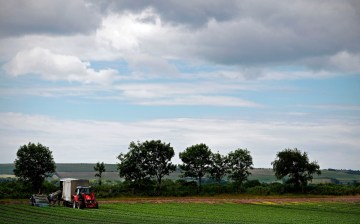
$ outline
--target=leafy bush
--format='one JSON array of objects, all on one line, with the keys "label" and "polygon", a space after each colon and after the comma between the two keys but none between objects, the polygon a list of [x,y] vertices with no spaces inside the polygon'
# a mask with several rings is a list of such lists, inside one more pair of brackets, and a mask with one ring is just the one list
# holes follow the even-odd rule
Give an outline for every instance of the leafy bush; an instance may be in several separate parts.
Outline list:
[{"label": "leafy bush", "polygon": [[257,186],[249,188],[246,191],[246,193],[256,195],[270,195],[271,191],[270,193],[270,187],[268,186]]},{"label": "leafy bush", "polygon": [[28,184],[26,184],[14,178],[6,178],[9,180],[3,181],[0,184],[0,198],[12,198],[16,199],[25,198],[29,198],[32,193],[32,186]]},{"label": "leafy bush", "polygon": [[245,182],[244,185],[245,188],[250,188],[258,186],[261,186],[261,184],[259,180],[249,180]]},{"label": "leafy bush", "polygon": [[270,192],[274,194],[281,194],[285,193],[285,186],[283,184],[276,182],[272,183],[270,183],[269,186]]},{"label": "leafy bush", "polygon": [[[28,183],[23,182],[15,178],[0,178],[0,197],[1,199],[8,198],[21,199],[25,199],[30,198],[31,195],[40,192],[34,192],[31,185]],[[44,181],[41,187],[41,193],[46,194],[48,194],[56,191],[59,187],[56,183],[58,182],[56,181]]]},{"label": "leafy bush", "polygon": [[196,195],[198,192],[198,187],[197,182],[193,181],[188,181],[179,179],[175,181],[176,187],[176,191],[174,192],[174,196],[189,196]]},{"label": "leafy bush", "polygon": [[327,184],[320,184],[316,185],[312,185],[308,187],[310,188],[309,192],[313,194],[328,195],[353,195],[360,194],[360,187],[356,187],[355,185],[345,185]]},{"label": "leafy bush", "polygon": [[230,191],[232,191],[228,184],[224,183],[225,184],[213,183],[212,184],[208,184],[203,186],[203,191],[200,193],[203,195],[210,195],[210,196],[222,194],[226,194],[233,193]]}]

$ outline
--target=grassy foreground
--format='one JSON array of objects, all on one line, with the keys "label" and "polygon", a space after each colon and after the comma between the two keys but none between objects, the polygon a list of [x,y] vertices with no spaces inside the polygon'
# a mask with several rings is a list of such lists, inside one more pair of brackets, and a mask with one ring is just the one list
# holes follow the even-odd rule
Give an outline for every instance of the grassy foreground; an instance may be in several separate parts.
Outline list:
[{"label": "grassy foreground", "polygon": [[342,223],[360,223],[360,203],[319,202],[315,203],[305,202],[300,203],[296,202],[277,204],[277,203],[263,201],[250,204],[220,203],[215,204],[197,203],[162,203],[158,204],[154,203],[125,203],[101,204],[100,209],[96,210],[85,209],[80,210],[62,207],[34,207],[23,204],[4,204],[0,205],[0,223],[65,223],[69,224],[74,223],[140,223],[240,223]]}]

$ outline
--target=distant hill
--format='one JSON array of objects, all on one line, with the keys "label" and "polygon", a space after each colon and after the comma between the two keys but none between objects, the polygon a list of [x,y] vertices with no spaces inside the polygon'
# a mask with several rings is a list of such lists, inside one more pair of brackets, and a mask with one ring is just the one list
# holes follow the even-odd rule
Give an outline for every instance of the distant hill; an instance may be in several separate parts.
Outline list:
[{"label": "distant hill", "polygon": [[13,175],[14,165],[15,164],[0,164],[0,175],[4,175],[5,174],[9,175]]},{"label": "distant hill", "polygon": [[[94,172],[94,166],[97,164],[89,163],[57,163],[56,166],[56,171],[59,172]],[[0,174],[13,174],[14,164],[12,163],[10,164],[0,164]],[[105,167],[106,171],[111,172],[117,172],[117,165],[115,164],[105,164]]]},{"label": "distant hill", "polygon": [[[95,173],[93,167],[96,165],[92,163],[57,163],[56,166],[56,171],[55,175],[59,178],[63,178],[67,177],[87,179],[95,179]],[[322,174],[319,176],[314,176],[313,183],[339,183],[344,184],[356,182],[360,182],[360,171],[348,170],[326,169],[327,170],[322,170]],[[256,168],[251,171],[252,175],[248,176],[250,180],[259,180],[260,182],[269,183],[277,181],[275,177],[272,169],[266,168]],[[105,179],[114,180],[120,180],[120,178],[117,169],[117,164],[105,164],[106,172],[102,174]],[[8,177],[9,175],[13,175],[14,164],[0,164],[0,177]],[[174,180],[179,179],[180,171],[179,169],[167,176],[166,178]]]},{"label": "distant hill", "polygon": [[[97,164],[87,163],[60,163],[56,164],[56,171],[59,172],[94,172],[94,166]],[[117,164],[105,164],[105,168],[107,172],[117,172]]]}]

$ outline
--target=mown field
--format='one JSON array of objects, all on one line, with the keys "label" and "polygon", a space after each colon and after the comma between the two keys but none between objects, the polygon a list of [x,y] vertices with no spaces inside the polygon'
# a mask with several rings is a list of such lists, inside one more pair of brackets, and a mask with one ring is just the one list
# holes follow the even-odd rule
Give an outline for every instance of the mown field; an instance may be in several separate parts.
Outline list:
[{"label": "mown field", "polygon": [[179,203],[117,203],[101,204],[100,209],[96,210],[85,209],[81,210],[63,207],[34,207],[24,204],[0,204],[0,223],[57,223],[77,224],[82,223],[188,223],[292,223],[360,223],[360,202],[293,202],[282,203],[270,202],[265,200],[252,203]]}]

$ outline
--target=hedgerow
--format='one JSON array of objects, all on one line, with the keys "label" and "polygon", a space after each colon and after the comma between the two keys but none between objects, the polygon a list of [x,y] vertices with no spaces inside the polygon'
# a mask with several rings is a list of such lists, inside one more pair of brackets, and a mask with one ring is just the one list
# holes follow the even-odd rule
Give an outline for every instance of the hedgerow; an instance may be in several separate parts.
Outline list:
[{"label": "hedgerow", "polygon": [[[157,189],[156,183],[150,180],[141,183],[141,185],[135,185],[131,182],[109,181],[104,181],[103,185],[98,185],[96,181],[92,183],[92,187],[95,193],[98,198],[103,198],[127,196],[167,196],[171,197],[198,196],[211,196],[225,194],[239,194],[239,189],[230,182],[217,183],[211,182],[204,184],[200,192],[197,183],[198,182],[179,179],[175,181],[167,179],[163,181],[161,190]],[[240,195],[241,193],[256,195],[280,195],[286,193],[294,193],[293,189],[291,185],[276,182],[268,184],[252,180],[244,183],[240,190]],[[334,184],[312,184],[307,186],[301,194],[326,195],[353,195],[360,194],[360,185],[355,183],[355,184],[346,185]],[[7,198],[28,198],[33,194],[39,192],[34,192],[31,190],[31,186],[17,180],[18,179],[3,179],[0,183],[0,199]],[[59,188],[58,181],[45,181],[42,188],[42,193],[47,194],[54,192]]]}]

